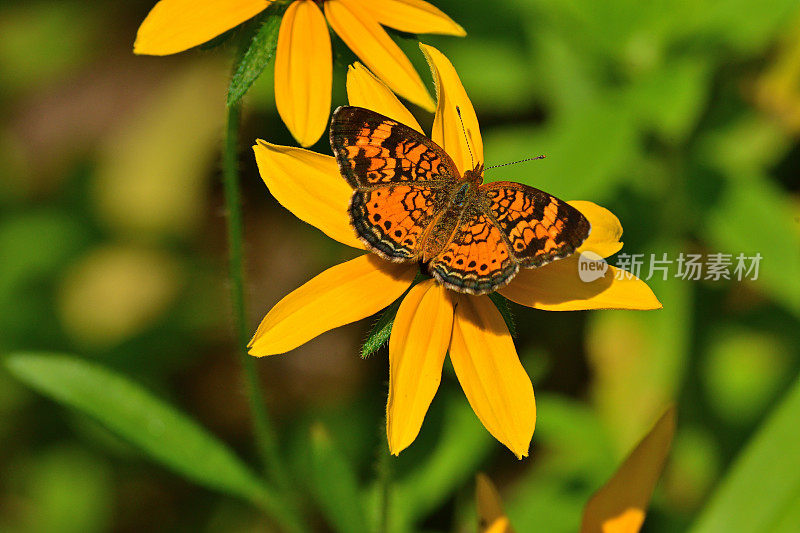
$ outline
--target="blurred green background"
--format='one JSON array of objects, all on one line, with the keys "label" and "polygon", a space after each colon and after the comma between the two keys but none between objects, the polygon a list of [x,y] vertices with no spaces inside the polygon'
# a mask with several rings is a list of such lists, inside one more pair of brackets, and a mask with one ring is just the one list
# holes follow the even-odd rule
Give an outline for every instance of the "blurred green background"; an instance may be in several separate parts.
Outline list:
[{"label": "blurred green background", "polygon": [[[672,400],[678,405],[678,428],[671,456],[648,515],[645,532],[685,531],[694,525],[738,457],[795,384],[800,366],[800,12],[797,0],[603,0],[460,2],[434,2],[468,30],[468,39],[421,36],[451,58],[474,104],[482,127],[487,166],[545,153],[548,159],[489,171],[487,178],[520,180],[566,199],[591,200],[612,210],[622,221],[627,254],[729,253],[762,256],[758,280],[686,280],[656,276],[648,282],[665,307],[658,312],[542,312],[515,306],[518,352],[536,387],[538,418],[530,458],[520,463],[481,427],[449,368],[417,441],[394,462],[398,530],[475,531],[471,483],[480,468],[499,484],[516,531],[576,531],[583,504]],[[137,27],[155,2],[70,1],[2,4],[0,16],[0,351],[72,352],[120,372],[183,409],[248,460],[254,457],[247,402],[235,353],[226,281],[225,230],[219,162],[231,49],[222,45],[165,58],[135,57],[131,50]],[[264,531],[264,518],[247,504],[194,485],[158,466],[100,425],[29,390],[0,365],[0,530],[12,532],[173,531]],[[381,444],[388,375],[385,349],[366,361],[357,357],[370,320],[325,334],[288,354],[257,361],[293,479],[310,502],[319,491],[309,462],[314,432],[325,431],[368,493]],[[271,198],[258,175],[249,146],[255,138],[293,145],[275,110],[269,68],[247,96],[241,158],[245,210],[249,313],[252,327],[284,294],[353,253],[293,217]],[[789,425],[772,434],[768,465],[789,465],[770,478],[758,467],[743,506],[763,498],[779,509],[747,531],[800,531],[800,479],[794,473],[800,428]],[[336,51],[333,106],[345,103],[343,72],[352,55],[341,46]],[[431,78],[415,42],[397,35],[428,84]],[[329,531],[324,512],[311,505],[319,531]],[[791,421],[800,418],[796,400],[788,412]],[[314,149],[330,154],[324,138]]]}]

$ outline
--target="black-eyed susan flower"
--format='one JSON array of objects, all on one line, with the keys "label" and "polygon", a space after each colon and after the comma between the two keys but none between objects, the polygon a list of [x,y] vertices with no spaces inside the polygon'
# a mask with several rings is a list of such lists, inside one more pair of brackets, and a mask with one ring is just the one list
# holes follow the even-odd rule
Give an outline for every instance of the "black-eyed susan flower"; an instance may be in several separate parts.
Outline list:
[{"label": "black-eyed susan flower", "polygon": [[[465,36],[463,28],[434,6],[422,0],[296,0],[289,3],[280,25],[275,60],[275,99],[279,114],[299,144],[309,146],[318,140],[326,128],[331,106],[332,66],[332,49],[328,26],[332,28],[354,53],[387,85],[400,96],[428,110],[433,110],[434,104],[422,81],[407,57],[382,26],[410,33],[427,33]],[[164,55],[180,52],[203,43],[240,24],[266,9],[271,2],[267,0],[160,0],[140,26],[134,46],[135,54]]]},{"label": "black-eyed susan flower", "polygon": [[[533,386],[520,362],[506,324],[489,296],[452,292],[431,278],[411,287],[418,271],[418,264],[392,263],[370,253],[328,269],[285,297],[264,318],[249,345],[251,355],[263,356],[287,352],[328,330],[373,315],[406,293],[399,307],[389,342],[390,372],[387,431],[390,451],[396,455],[414,441],[440,382],[444,360],[448,352],[459,381],[473,409],[488,431],[520,458],[527,455],[535,424],[536,414]],[[352,228],[347,210],[353,191],[340,174],[335,158],[305,150],[258,141],[254,148],[261,176],[275,198],[298,217],[345,245],[365,249]],[[577,258],[569,258],[532,270],[524,270],[499,292],[513,301],[538,309],[565,310],[610,308],[633,309],[654,309],[662,306],[645,283],[632,276],[609,275],[589,283],[579,280]],[[431,139],[449,153],[460,172],[470,169],[471,155],[456,108],[470,137],[472,157],[482,162],[483,152],[476,114],[450,61],[436,49],[421,44],[433,72],[438,98]],[[422,132],[420,125],[392,91],[358,63],[349,69],[347,83],[349,104],[368,108]],[[606,257],[620,249],[621,228],[618,219],[607,210],[590,202],[573,202],[594,228],[579,250],[589,250]]]},{"label": "black-eyed susan flower", "polygon": [[[669,452],[675,429],[675,409],[671,406],[659,419],[650,431],[631,452],[610,479],[593,495],[584,508],[580,533],[637,533],[643,525],[647,508]],[[504,510],[499,493],[490,479],[483,474],[478,474],[476,481],[476,503],[479,522],[479,533],[513,533],[512,525]]]}]

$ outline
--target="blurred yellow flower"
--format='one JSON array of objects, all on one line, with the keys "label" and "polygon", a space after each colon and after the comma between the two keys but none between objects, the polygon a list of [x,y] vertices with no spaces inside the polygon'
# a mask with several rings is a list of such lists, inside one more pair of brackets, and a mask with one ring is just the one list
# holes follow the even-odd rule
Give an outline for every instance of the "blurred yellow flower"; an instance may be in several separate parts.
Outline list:
[{"label": "blurred yellow flower", "polygon": [[[488,431],[520,458],[527,455],[535,424],[536,415],[533,386],[519,359],[505,322],[489,297],[450,292],[430,278],[413,286],[400,304],[389,341],[390,371],[387,432],[390,450],[395,455],[411,444],[419,433],[425,414],[439,386],[444,359],[448,352],[460,383],[473,409]],[[370,253],[329,269],[285,297],[265,316],[250,344],[251,355],[263,356],[287,352],[328,330],[373,315],[403,295],[413,283],[419,267],[415,264],[392,263]],[[275,198],[296,216],[344,244],[364,250],[351,225],[347,208],[353,191],[340,174],[335,158],[298,148],[279,146],[259,140],[254,149],[261,176]],[[589,283],[579,281],[577,259],[570,257],[533,270],[524,270],[500,292],[511,300],[538,309],[565,310],[609,308],[652,309],[662,307],[648,286],[637,278],[609,275]],[[474,109],[450,61],[436,49],[421,44],[434,76],[438,98],[431,138],[449,153],[461,172],[470,167],[469,151],[455,107],[459,106],[466,130],[474,133],[471,142],[474,159],[483,161],[482,142]],[[349,68],[347,83],[349,104],[369,108],[422,132],[420,125],[389,89],[360,64]],[[591,202],[572,202],[592,223],[593,231],[579,251],[588,250],[607,256],[619,250],[622,229],[616,216]]]},{"label": "blurred yellow flower", "polygon": [[[422,0],[297,0],[290,3],[283,16],[279,32],[275,62],[275,99],[279,114],[299,144],[309,146],[318,140],[326,128],[331,106],[332,71],[332,52],[328,24],[367,66],[394,91],[411,102],[429,110],[433,109],[434,104],[426,88],[408,58],[382,27],[387,26],[407,33],[429,33],[464,36],[464,29],[434,6]],[[269,6],[269,0],[160,0],[139,27],[133,51],[138,54],[165,55],[180,52],[205,42],[251,18]]]},{"label": "blurred yellow flower", "polygon": [[[585,506],[580,533],[635,533],[639,531],[644,521],[647,507],[669,452],[675,429],[675,408],[669,407],[645,437],[637,445],[610,479],[591,498]],[[476,480],[476,500],[479,523],[479,533],[514,533],[511,524],[503,509],[499,493],[490,479],[479,473]]]},{"label": "blurred yellow flower", "polygon": [[786,130],[792,133],[800,132],[800,31],[798,31],[799,18],[795,23],[787,26],[789,31],[779,44],[773,59],[768,63],[765,71],[756,81],[754,88],[754,95],[756,103],[761,109],[775,116]]}]

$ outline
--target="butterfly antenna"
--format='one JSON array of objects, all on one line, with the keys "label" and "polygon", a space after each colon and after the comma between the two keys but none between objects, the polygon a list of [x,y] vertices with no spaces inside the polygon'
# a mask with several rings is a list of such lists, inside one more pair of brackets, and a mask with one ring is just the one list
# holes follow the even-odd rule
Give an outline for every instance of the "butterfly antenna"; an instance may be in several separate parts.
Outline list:
[{"label": "butterfly antenna", "polygon": [[470,144],[470,142],[463,120],[459,106],[456,106],[456,111],[460,121],[462,127],[462,131],[465,137],[465,138],[470,156],[471,168],[475,167],[473,155]]},{"label": "butterfly antenna", "polygon": [[530,161],[543,159],[547,156],[543,155],[538,156],[524,159],[512,162],[486,167],[485,170],[493,169],[495,168],[507,166],[516,164]]}]

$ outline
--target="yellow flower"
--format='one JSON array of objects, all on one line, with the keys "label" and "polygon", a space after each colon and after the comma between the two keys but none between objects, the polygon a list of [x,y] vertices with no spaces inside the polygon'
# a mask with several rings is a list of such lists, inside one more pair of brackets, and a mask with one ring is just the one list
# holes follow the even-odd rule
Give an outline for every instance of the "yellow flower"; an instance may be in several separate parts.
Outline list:
[{"label": "yellow flower", "polygon": [[[675,430],[675,408],[669,407],[650,431],[637,445],[610,479],[591,498],[585,506],[580,533],[637,533],[643,524],[648,504],[667,457]],[[510,522],[503,509],[499,493],[489,478],[479,473],[476,482],[476,498],[479,521],[479,533],[514,533]]]},{"label": "yellow flower", "polygon": [[[489,432],[520,458],[527,455],[535,424],[535,401],[531,382],[521,364],[505,322],[489,297],[450,292],[430,278],[412,287],[399,306],[389,343],[390,375],[387,434],[391,453],[397,454],[413,442],[440,383],[443,362],[448,351],[460,383],[475,413]],[[404,294],[416,276],[418,265],[388,262],[372,254],[366,254],[327,270],[281,300],[264,318],[250,344],[250,354],[260,356],[284,353],[333,328],[373,315]],[[279,146],[260,141],[254,147],[260,173],[273,196],[296,216],[344,244],[364,250],[350,224],[347,207],[353,191],[340,174],[335,158],[298,148]],[[576,260],[569,258],[532,270],[525,270],[500,292],[515,301],[533,308],[559,310],[608,308],[653,309],[661,306],[647,285],[635,277],[619,279],[611,274],[587,284],[579,280]],[[438,100],[431,138],[450,154],[461,172],[471,167],[469,152],[456,111],[458,105],[467,131],[473,132],[471,143],[475,161],[483,161],[483,151],[476,114],[451,63],[436,49],[421,44],[435,78]],[[350,104],[374,110],[420,131],[420,125],[389,89],[362,66],[356,63],[348,72],[347,87]],[[581,248],[607,256],[621,249],[619,221],[610,212],[589,202],[573,203],[590,221],[594,230]]]},{"label": "yellow flower", "polygon": [[[367,66],[397,94],[426,109],[432,110],[434,104],[422,81],[407,57],[382,27],[387,26],[408,33],[430,33],[463,36],[466,31],[433,5],[421,0],[297,0],[290,3],[283,16],[279,32],[275,62],[275,95],[278,112],[296,140],[303,146],[309,146],[318,140],[326,128],[331,106],[332,54],[328,24]],[[135,54],[164,55],[180,52],[205,42],[251,18],[268,7],[270,0],[160,0],[139,27],[134,47]]]}]

